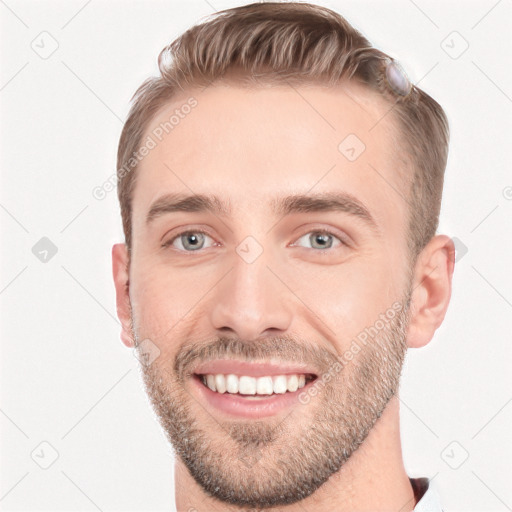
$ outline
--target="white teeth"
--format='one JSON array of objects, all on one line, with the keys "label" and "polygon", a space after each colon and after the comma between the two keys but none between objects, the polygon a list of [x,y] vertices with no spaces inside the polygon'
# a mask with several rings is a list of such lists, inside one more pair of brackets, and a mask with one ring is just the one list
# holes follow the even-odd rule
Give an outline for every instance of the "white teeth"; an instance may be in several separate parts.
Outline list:
[{"label": "white teeth", "polygon": [[227,391],[230,393],[238,393],[239,385],[239,380],[237,376],[233,374],[228,374],[226,377],[226,381]]},{"label": "white teeth", "polygon": [[239,379],[239,393],[252,395],[256,394],[256,378],[247,376],[241,376]]},{"label": "white teeth", "polygon": [[210,374],[208,375],[207,376],[207,385],[212,391],[216,391],[215,382],[215,376]]},{"label": "white teeth", "polygon": [[262,377],[257,379],[257,394],[262,395],[268,395],[273,393],[273,387],[272,378],[270,377]]},{"label": "white teeth", "polygon": [[215,387],[217,392],[222,393],[226,392],[226,384],[224,375],[220,374],[216,374],[218,375],[215,375]]},{"label": "white teeth", "polygon": [[297,390],[298,388],[298,376],[296,375],[290,375],[287,381],[287,390],[291,392],[293,392]]},{"label": "white teeth", "polygon": [[280,376],[273,377],[273,387],[274,393],[281,394],[285,393],[287,390],[287,377],[282,375]]},{"label": "white teeth", "polygon": [[288,391],[293,392],[305,386],[306,377],[305,374],[299,374],[272,376],[266,376],[257,378],[249,376],[238,376],[234,374],[222,375],[224,374],[208,374],[202,376],[202,381],[210,390],[222,393],[230,393],[234,394],[239,393],[245,395],[260,395],[283,394]]}]

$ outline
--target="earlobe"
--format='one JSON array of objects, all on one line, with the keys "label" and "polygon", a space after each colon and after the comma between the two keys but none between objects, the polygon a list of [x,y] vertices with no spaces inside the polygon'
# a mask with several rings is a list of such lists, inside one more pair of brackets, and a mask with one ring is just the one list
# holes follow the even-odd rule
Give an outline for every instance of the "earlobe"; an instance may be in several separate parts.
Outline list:
[{"label": "earlobe", "polygon": [[431,341],[435,332],[443,321],[450,301],[455,258],[455,249],[452,239],[445,235],[436,235],[430,241],[419,256],[415,268],[412,286],[410,317],[407,339],[409,347],[414,348],[422,347]]},{"label": "earlobe", "polygon": [[129,293],[129,262],[128,249],[124,243],[113,244],[112,251],[112,266],[113,276],[116,293],[116,303],[117,315],[121,323],[121,340],[127,347],[132,348],[134,344],[131,325],[131,309]]}]

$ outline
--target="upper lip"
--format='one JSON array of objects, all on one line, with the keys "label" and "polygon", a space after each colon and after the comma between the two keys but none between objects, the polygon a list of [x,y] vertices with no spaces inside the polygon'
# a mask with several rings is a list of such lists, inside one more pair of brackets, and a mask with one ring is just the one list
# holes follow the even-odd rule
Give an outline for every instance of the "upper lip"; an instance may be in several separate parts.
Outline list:
[{"label": "upper lip", "polygon": [[243,375],[255,377],[283,375],[296,374],[308,374],[317,375],[315,369],[310,366],[304,364],[272,362],[250,362],[231,359],[219,359],[200,363],[193,369],[193,373],[198,374],[228,374]]}]

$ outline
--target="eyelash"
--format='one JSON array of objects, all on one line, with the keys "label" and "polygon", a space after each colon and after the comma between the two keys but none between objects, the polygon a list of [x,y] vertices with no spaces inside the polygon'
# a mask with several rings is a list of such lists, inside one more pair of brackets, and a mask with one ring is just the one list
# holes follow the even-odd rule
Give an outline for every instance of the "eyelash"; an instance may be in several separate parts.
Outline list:
[{"label": "eyelash", "polygon": [[[350,245],[344,241],[343,238],[326,229],[313,229],[303,234],[297,238],[297,241],[307,235],[312,233],[331,236],[336,239],[340,242],[340,246],[348,247]],[[174,242],[176,240],[182,236],[188,234],[203,234],[213,238],[207,231],[199,229],[193,230],[186,230],[179,233],[169,240],[162,244],[162,248],[167,248],[171,246]],[[336,247],[332,247],[324,250],[311,248],[316,252],[321,253],[326,253],[336,249]],[[201,248],[195,251],[189,251],[180,249],[176,249],[180,252],[190,253],[201,252]],[[292,246],[295,246],[296,241]]]}]

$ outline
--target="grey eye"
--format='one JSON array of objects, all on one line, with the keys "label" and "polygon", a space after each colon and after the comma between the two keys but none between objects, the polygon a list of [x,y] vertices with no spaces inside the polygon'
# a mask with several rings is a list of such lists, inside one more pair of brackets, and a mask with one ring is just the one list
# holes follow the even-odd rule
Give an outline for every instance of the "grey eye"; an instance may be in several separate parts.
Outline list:
[{"label": "grey eye", "polygon": [[311,234],[309,239],[313,247],[322,249],[329,248],[332,246],[332,236],[327,234],[319,233],[317,234]]},{"label": "grey eye", "polygon": [[[187,231],[179,234],[167,242],[163,244],[163,247],[167,247],[171,246],[183,252],[192,252],[212,246],[214,243],[213,239],[207,234],[201,231]],[[209,239],[209,246],[207,240]]]},{"label": "grey eye", "polygon": [[340,243],[337,245],[341,245],[342,243],[339,238],[329,233],[325,232],[318,231],[314,231],[303,236],[298,240],[298,244],[303,246],[300,242],[303,240],[310,244],[313,249],[329,249],[333,247],[333,241],[336,240]]},{"label": "grey eye", "polygon": [[201,233],[194,232],[184,233],[184,234],[180,235],[179,240],[181,241],[182,245],[185,250],[197,250],[202,248],[204,244],[205,238],[205,234]]}]

